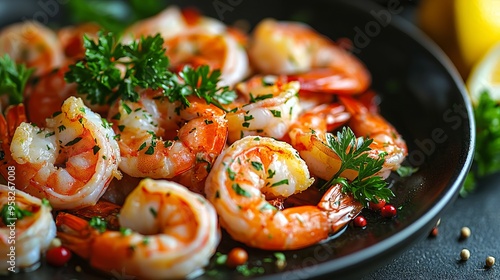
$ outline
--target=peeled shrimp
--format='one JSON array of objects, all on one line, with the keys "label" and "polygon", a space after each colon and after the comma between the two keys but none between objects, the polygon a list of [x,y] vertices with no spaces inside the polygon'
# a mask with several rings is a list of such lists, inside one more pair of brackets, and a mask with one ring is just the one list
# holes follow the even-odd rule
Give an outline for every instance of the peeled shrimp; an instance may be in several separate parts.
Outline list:
[{"label": "peeled shrimp", "polygon": [[109,118],[119,137],[118,143],[120,147],[121,157],[120,169],[125,173],[133,177],[170,178],[192,169],[199,163],[209,168],[224,147],[227,137],[227,124],[224,111],[197,98],[189,98],[191,105],[184,109],[179,102],[169,102],[166,98],[162,98],[157,91],[147,90],[142,92],[139,102],[127,102],[119,101],[110,109]]},{"label": "peeled shrimp", "polygon": [[7,54],[18,63],[25,64],[27,67],[36,69],[33,75],[38,76],[47,73],[61,66],[64,60],[64,53],[56,33],[47,27],[34,21],[27,21],[20,23],[16,23],[6,27],[0,31],[0,56]]},{"label": "peeled shrimp", "polygon": [[170,59],[172,67],[176,68],[177,71],[181,70],[184,65],[191,65],[193,68],[201,65],[209,65],[211,69],[219,69],[221,72],[221,85],[231,86],[244,79],[248,73],[248,58],[244,49],[240,46],[235,38],[229,33],[212,33],[199,29],[190,30],[169,38],[165,40],[166,54]]},{"label": "peeled shrimp", "polygon": [[362,206],[350,196],[341,192],[340,186],[336,185],[326,192],[320,202],[316,205],[305,205],[279,210],[270,204],[266,199],[274,198],[287,197],[307,189],[313,181],[309,174],[307,166],[294,149],[289,144],[266,137],[247,136],[235,142],[218,157],[207,179],[205,189],[207,198],[215,207],[219,216],[221,224],[234,239],[253,247],[270,250],[289,250],[303,248],[316,243],[326,238],[332,233],[338,230],[361,211]]},{"label": "peeled shrimp", "polygon": [[[313,174],[325,180],[329,180],[340,168],[342,162],[336,153],[326,145],[326,132],[339,127],[342,125],[347,124],[358,137],[368,137],[374,140],[370,146],[369,156],[373,158],[379,158],[384,154],[384,163],[382,169],[375,175],[386,179],[390,174],[390,172],[397,169],[407,155],[407,150],[405,142],[401,136],[392,125],[376,112],[372,112],[360,102],[352,98],[340,96],[341,104],[329,105],[333,110],[328,111],[323,111],[326,115],[316,113],[306,114],[296,123],[291,127],[289,135],[292,146],[298,150],[301,156],[307,163]],[[358,174],[355,170],[346,169],[341,176],[351,180],[355,179]],[[331,124],[328,128],[326,124],[329,117]]]},{"label": "peeled shrimp", "polygon": [[[39,265],[41,255],[47,250],[52,240],[56,234],[56,226],[51,213],[51,207],[45,204],[39,199],[21,191],[15,189],[14,185],[9,184],[9,186],[4,185],[0,185],[0,203],[1,209],[6,209],[7,217],[12,218],[8,213],[16,207],[29,213],[20,219],[8,219],[6,223],[0,221],[0,275],[9,271],[14,272],[21,270],[35,270]],[[21,174],[16,174],[17,170],[11,166],[10,171],[17,176],[21,176]],[[13,261],[11,256],[14,257]]]},{"label": "peeled shrimp", "polygon": [[258,24],[254,30],[249,49],[251,64],[259,71],[266,74],[286,74],[290,80],[298,80],[301,85],[301,91],[337,93],[360,93],[366,90],[371,82],[370,74],[364,65],[354,56],[338,46],[327,38],[319,34],[310,27],[304,24],[291,22],[281,22],[271,19],[265,19]]},{"label": "peeled shrimp", "polygon": [[199,30],[211,33],[217,33],[224,32],[226,28],[224,23],[214,19],[196,14],[189,13],[190,10],[186,9],[182,10],[178,7],[174,5],[165,9],[159,13],[151,17],[139,21],[131,25],[124,32],[124,40],[126,41],[140,38],[142,36],[155,35],[159,33],[165,40],[173,36],[184,33],[189,29],[199,29]]},{"label": "peeled shrimp", "polygon": [[148,279],[171,279],[183,278],[207,265],[220,240],[220,235],[215,208],[202,196],[189,191],[184,187],[176,183],[160,180],[144,179],[128,197],[120,211],[119,218],[120,225],[131,230],[130,232],[108,231],[101,233],[89,226],[88,222],[70,214],[62,213],[57,216],[58,235],[64,245],[82,257],[89,260],[91,267],[107,272],[117,272]]},{"label": "peeled shrimp", "polygon": [[[26,122],[21,122],[13,134],[4,118],[0,119],[0,131],[4,142],[10,143],[9,151],[4,148],[4,156],[8,164],[16,165],[16,187],[36,197],[47,198],[55,209],[67,209],[78,208],[95,204],[105,191],[113,178],[120,178],[118,166],[120,160],[118,144],[114,138],[115,134],[110,125],[97,114],[93,112],[85,106],[80,98],[69,97],[63,104],[60,112],[56,112],[51,118],[46,121],[47,127],[41,128]],[[12,121],[18,114],[7,113],[8,118]],[[12,140],[7,138],[12,134]]]},{"label": "peeled shrimp", "polygon": [[[290,126],[287,140],[298,151],[300,155],[306,162],[312,174],[324,180],[329,180],[336,171],[340,169],[341,161],[339,157],[326,144],[326,133],[335,129],[346,123],[352,117],[342,104],[335,103],[330,104],[322,104],[301,115],[295,123]],[[347,169],[340,175],[352,180],[357,176],[357,172]]]},{"label": "peeled shrimp", "polygon": [[349,126],[358,137],[361,136],[371,138],[375,141],[370,145],[371,150],[369,154],[373,157],[378,157],[381,153],[385,154],[384,159],[385,159],[382,170],[377,175],[385,178],[389,176],[390,172],[398,169],[408,153],[406,143],[402,137],[394,127],[394,126],[379,114],[372,111],[362,103],[351,97],[344,96],[338,98],[341,102],[351,114],[352,116],[348,123]]},{"label": "peeled shrimp", "polygon": [[266,77],[255,77],[246,82],[238,84],[236,87],[237,91],[241,93],[241,98],[229,106],[230,111],[227,115],[229,130],[228,139],[230,143],[249,135],[256,135],[276,138],[280,139],[285,136],[291,124],[295,122],[301,109],[300,108],[298,95],[299,87],[299,83],[293,82],[284,84],[276,83],[265,84],[263,80]]},{"label": "peeled shrimp", "polygon": [[67,26],[62,28],[57,31],[58,40],[60,41],[62,48],[67,59],[74,61],[81,59],[85,56],[84,40],[84,35],[95,40],[97,39],[98,32],[103,28],[98,24],[89,22],[73,26]]}]

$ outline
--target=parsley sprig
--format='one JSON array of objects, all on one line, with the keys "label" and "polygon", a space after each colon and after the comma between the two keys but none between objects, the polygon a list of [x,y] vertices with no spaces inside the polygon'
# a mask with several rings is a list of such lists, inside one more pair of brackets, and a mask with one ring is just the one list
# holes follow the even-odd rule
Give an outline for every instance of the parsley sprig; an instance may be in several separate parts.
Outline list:
[{"label": "parsley sprig", "polygon": [[137,102],[139,98],[138,89],[163,89],[163,95],[172,102],[179,101],[186,107],[190,106],[188,95],[195,95],[223,109],[222,104],[227,104],[236,98],[236,94],[227,87],[218,87],[221,74],[218,68],[212,71],[205,65],[195,68],[187,66],[177,75],[167,70],[170,64],[163,45],[164,39],[159,35],[143,37],[139,40],[128,45],[117,42],[112,33],[104,34],[100,33],[98,43],[84,36],[84,45],[86,49],[85,58],[71,66],[65,77],[68,82],[76,82],[78,92],[85,95],[92,104],[110,104],[120,98],[125,101]]},{"label": "parsley sprig", "polygon": [[473,165],[459,194],[464,197],[473,192],[476,187],[477,180],[500,171],[500,125],[499,121],[500,115],[500,104],[492,98],[488,91],[484,91],[480,94],[478,103],[474,108],[474,116],[476,124],[476,147],[474,153]]},{"label": "parsley sprig", "polygon": [[[163,40],[159,35],[142,38],[139,42],[134,42],[128,45],[117,42],[112,33],[100,34],[97,43],[85,36],[84,39],[85,59],[69,67],[69,71],[65,75],[66,82],[77,82],[77,92],[86,95],[91,104],[110,104],[119,98],[136,102],[140,98],[136,88],[148,88],[157,89],[166,83],[173,74],[168,71],[169,59],[164,55]],[[119,68],[125,67],[124,73]]]},{"label": "parsley sprig", "polygon": [[[367,207],[370,201],[377,203],[379,199],[389,200],[389,198],[394,196],[392,191],[386,187],[387,182],[378,176],[374,176],[377,172],[381,170],[384,162],[385,153],[381,153],[379,158],[371,158],[367,152],[371,150],[370,145],[374,139],[359,137],[357,139],[354,133],[349,127],[342,127],[344,128],[335,135],[328,133],[326,136],[327,144],[338,156],[342,162],[339,170],[333,175],[331,179],[324,184],[321,189],[327,189],[332,185],[338,183],[342,186],[342,191],[352,193],[353,197]],[[358,172],[357,177],[350,183],[347,178],[339,177],[347,168]]]},{"label": "parsley sprig", "polygon": [[0,95],[8,94],[9,100],[9,104],[14,105],[22,103],[23,99],[24,89],[27,82],[29,78],[34,71],[34,68],[28,68],[23,64],[18,64],[8,55],[6,54],[2,57],[0,57]]}]

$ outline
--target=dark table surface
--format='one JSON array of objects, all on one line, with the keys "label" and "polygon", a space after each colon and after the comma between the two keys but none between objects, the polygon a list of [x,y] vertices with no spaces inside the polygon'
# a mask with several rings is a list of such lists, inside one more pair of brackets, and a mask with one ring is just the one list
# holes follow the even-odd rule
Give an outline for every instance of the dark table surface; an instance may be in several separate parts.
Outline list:
[{"label": "dark table surface", "polygon": [[[441,221],[438,227],[438,235],[434,237],[429,236],[419,241],[400,256],[393,260],[385,266],[365,276],[362,280],[376,279],[500,279],[500,216],[498,212],[500,197],[500,174],[482,180],[475,192],[464,198],[459,198],[451,204],[441,217]],[[471,231],[470,237],[466,239],[460,239],[460,231],[463,226],[469,227]],[[490,269],[485,267],[485,261],[488,256],[496,257],[496,264]],[[470,251],[470,259],[466,261],[460,261],[460,251],[465,248]]]}]

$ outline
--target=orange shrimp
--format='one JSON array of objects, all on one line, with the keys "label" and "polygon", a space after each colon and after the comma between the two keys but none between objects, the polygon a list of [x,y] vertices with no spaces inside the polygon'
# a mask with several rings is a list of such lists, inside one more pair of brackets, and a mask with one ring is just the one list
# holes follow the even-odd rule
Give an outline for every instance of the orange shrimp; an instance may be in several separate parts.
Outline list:
[{"label": "orange shrimp", "polygon": [[258,71],[268,74],[287,74],[289,81],[299,81],[301,85],[301,91],[352,94],[364,92],[369,86],[371,82],[371,76],[362,62],[327,38],[319,34],[309,26],[300,23],[286,22],[280,22],[270,19],[265,19],[258,24],[253,33],[249,49],[250,62]]},{"label": "orange shrimp", "polygon": [[85,51],[83,38],[86,36],[93,39],[97,39],[97,34],[102,28],[101,26],[95,23],[88,22],[90,23],[85,23],[74,26],[67,26],[62,28],[57,31],[58,40],[59,40],[62,46],[65,55],[67,59],[71,61],[75,61],[80,59],[85,56]]},{"label": "orange shrimp", "polygon": [[256,76],[249,80],[236,85],[236,89],[239,94],[239,99],[226,106],[230,111],[227,115],[229,130],[229,134],[228,139],[230,143],[249,135],[255,135],[271,137],[278,139],[282,138],[287,132],[289,127],[298,117],[300,110],[298,94],[299,86],[298,82],[282,83],[278,81],[274,82],[266,81],[270,77]]},{"label": "orange shrimp", "polygon": [[237,41],[231,34],[224,32],[216,32],[212,33],[199,29],[193,29],[166,39],[164,45],[166,48],[166,54],[170,59],[172,68],[178,72],[186,65],[190,65],[195,68],[201,65],[207,65],[212,69],[219,69],[221,72],[221,84],[232,86],[246,77],[249,71],[247,54],[243,48],[241,48]]},{"label": "orange shrimp", "polygon": [[28,68],[35,68],[34,76],[39,76],[47,73],[61,66],[64,61],[64,55],[62,47],[55,32],[47,27],[34,21],[28,21],[20,23],[16,23],[6,27],[0,31],[0,57],[7,53],[17,63],[25,64]]},{"label": "orange shrimp", "polygon": [[91,227],[87,221],[67,213],[60,213],[56,219],[58,230],[58,236],[64,245],[83,258],[89,260],[91,266],[105,272],[121,272],[144,279],[173,279],[183,278],[207,265],[220,240],[220,233],[215,208],[202,196],[191,192],[184,187],[176,183],[160,180],[144,179],[127,198],[119,214],[119,222],[121,227],[128,230],[116,231],[107,230],[102,233]]},{"label": "orange shrimp", "polygon": [[47,198],[55,209],[63,209],[78,208],[95,204],[105,191],[111,180],[121,176],[118,170],[118,164],[120,160],[118,144],[114,138],[114,132],[106,121],[86,107],[81,99],[74,97],[69,97],[63,104],[60,111],[55,113],[47,122],[47,126],[43,128],[26,122],[22,105],[9,108],[6,114],[8,119],[0,118],[0,134],[2,138],[3,159],[2,173],[5,177],[6,167],[12,165],[17,169],[16,184],[17,188],[37,197]]},{"label": "orange shrimp", "polygon": [[408,153],[406,142],[393,126],[384,118],[379,114],[372,111],[360,102],[351,97],[345,96],[338,96],[341,102],[351,114],[352,116],[348,123],[348,125],[358,137],[368,137],[374,140],[370,146],[372,150],[369,152],[372,157],[379,157],[380,153],[385,153],[385,161],[382,169],[378,175],[384,178],[388,177],[390,172],[398,169]]},{"label": "orange shrimp", "polygon": [[334,186],[326,192],[320,202],[316,205],[305,205],[280,210],[270,204],[266,199],[290,197],[307,189],[314,180],[309,175],[307,165],[289,144],[266,137],[248,136],[235,142],[218,157],[207,179],[205,189],[207,198],[215,207],[219,216],[221,224],[235,240],[245,243],[249,246],[269,250],[289,250],[298,249],[312,245],[324,239],[338,230],[359,213],[363,207],[348,194],[343,194],[339,185]]},{"label": "orange shrimp", "polygon": [[[325,180],[329,180],[336,170],[340,170],[341,160],[326,144],[326,133],[340,127],[350,119],[351,115],[342,104],[336,103],[319,105],[310,111],[303,114],[298,119],[290,128],[288,135],[288,140],[291,144],[299,153],[302,158],[306,161],[311,173]],[[358,175],[351,170],[345,170],[341,175],[352,180]]]},{"label": "orange shrimp", "polygon": [[191,105],[185,109],[180,102],[170,102],[165,98],[161,98],[161,92],[150,90],[144,90],[138,102],[128,102],[118,101],[111,107],[108,117],[119,137],[118,143],[120,147],[122,161],[119,167],[123,172],[133,177],[170,178],[192,169],[199,163],[208,168],[223,149],[227,138],[227,122],[224,111],[195,97],[188,97]]},{"label": "orange shrimp", "polygon": [[[56,226],[52,216],[50,205],[45,204],[39,199],[19,190],[15,190],[14,185],[9,184],[9,186],[4,185],[0,185],[0,207],[4,219],[0,219],[0,275],[9,271],[14,272],[18,272],[19,270],[30,271],[39,267],[42,254],[47,250],[52,240],[56,235]],[[27,213],[24,217],[19,218],[14,215],[16,211],[14,207],[21,209]],[[14,253],[15,260],[11,263],[11,254]],[[17,170],[11,167],[10,169],[14,174]],[[14,236],[12,230],[16,230]]]}]

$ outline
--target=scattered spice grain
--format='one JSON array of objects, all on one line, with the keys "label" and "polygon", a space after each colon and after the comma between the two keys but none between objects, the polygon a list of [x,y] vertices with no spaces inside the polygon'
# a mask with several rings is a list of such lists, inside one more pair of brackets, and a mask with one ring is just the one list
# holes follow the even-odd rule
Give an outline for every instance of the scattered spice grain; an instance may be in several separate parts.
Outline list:
[{"label": "scattered spice grain", "polygon": [[462,261],[467,261],[470,257],[470,251],[467,249],[462,249],[462,251],[460,253],[460,257]]},{"label": "scattered spice grain", "polygon": [[486,262],[486,267],[489,268],[491,268],[495,263],[495,258],[491,256],[488,256],[486,259],[485,264]]},{"label": "scattered spice grain", "polygon": [[460,233],[460,238],[462,239],[466,239],[471,235],[471,231],[470,228],[466,227],[462,227]]}]

